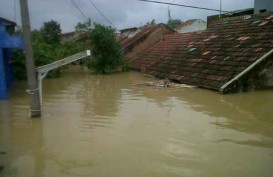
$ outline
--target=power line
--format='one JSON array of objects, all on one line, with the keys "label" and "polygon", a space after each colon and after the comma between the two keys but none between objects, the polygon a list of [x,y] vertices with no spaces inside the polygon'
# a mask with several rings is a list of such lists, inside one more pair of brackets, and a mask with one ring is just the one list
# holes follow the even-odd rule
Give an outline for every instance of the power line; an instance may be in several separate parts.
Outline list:
[{"label": "power line", "polygon": [[74,1],[75,0],[71,0],[71,1],[74,6],[80,13],[85,19],[87,22],[89,19],[78,6]]},{"label": "power line", "polygon": [[90,0],[89,1],[92,5],[100,14],[107,22],[117,29],[117,27],[105,16],[99,8],[97,8],[97,6],[92,2],[94,1]]},{"label": "power line", "polygon": [[177,6],[191,8],[205,10],[213,11],[222,12],[227,12],[229,11],[225,11],[216,9],[207,8],[203,7],[192,6],[179,4],[164,2],[149,0],[138,0],[136,1],[140,1],[152,3],[163,4]]}]

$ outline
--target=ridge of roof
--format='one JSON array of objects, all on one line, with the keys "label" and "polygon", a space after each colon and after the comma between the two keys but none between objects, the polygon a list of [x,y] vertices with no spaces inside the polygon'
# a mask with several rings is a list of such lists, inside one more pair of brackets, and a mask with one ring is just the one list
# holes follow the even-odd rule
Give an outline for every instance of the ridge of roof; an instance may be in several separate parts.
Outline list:
[{"label": "ridge of roof", "polygon": [[125,49],[130,46],[134,45],[134,43],[141,39],[145,38],[154,31],[161,27],[162,26],[167,27],[170,31],[174,32],[176,31],[172,29],[166,25],[162,23],[159,24],[153,25],[149,25],[139,29],[141,29],[141,31],[139,32],[134,36],[130,38],[123,40],[120,41],[121,47],[122,45],[123,49]]}]

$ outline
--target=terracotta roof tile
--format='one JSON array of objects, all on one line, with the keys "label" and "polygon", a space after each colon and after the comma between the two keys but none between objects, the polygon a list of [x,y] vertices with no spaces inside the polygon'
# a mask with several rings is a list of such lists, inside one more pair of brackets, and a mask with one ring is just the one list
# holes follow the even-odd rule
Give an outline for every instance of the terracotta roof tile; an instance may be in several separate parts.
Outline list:
[{"label": "terracotta roof tile", "polygon": [[266,13],[259,15],[253,15],[248,18],[243,17],[245,16],[224,19],[218,24],[212,28],[202,31],[189,33],[165,35],[162,41],[153,47],[147,50],[145,53],[131,61],[131,65],[133,69],[140,70],[158,77],[167,78],[181,83],[190,84],[202,87],[218,90],[226,83],[268,52],[273,48],[273,13]]}]

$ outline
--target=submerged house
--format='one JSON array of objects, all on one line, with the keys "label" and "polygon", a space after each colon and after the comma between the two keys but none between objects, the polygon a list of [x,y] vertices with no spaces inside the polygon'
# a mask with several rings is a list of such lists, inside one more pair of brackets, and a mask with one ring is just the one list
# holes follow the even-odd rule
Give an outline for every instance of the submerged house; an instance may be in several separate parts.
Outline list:
[{"label": "submerged house", "polygon": [[7,97],[7,91],[9,87],[10,87],[13,80],[13,74],[12,57],[12,52],[14,48],[23,48],[23,38],[20,36],[15,35],[11,35],[15,30],[16,23],[13,22],[6,19],[0,18],[0,99],[6,99]]},{"label": "submerged house", "polygon": [[163,36],[167,34],[172,34],[177,33],[172,29],[167,26],[167,25],[160,23],[162,24],[152,25],[148,25],[138,29],[138,31],[135,35],[118,40],[120,44],[123,49],[124,54],[128,60],[131,60],[138,55],[142,53],[149,48],[153,46],[162,40]]},{"label": "submerged house", "polygon": [[224,18],[207,30],[195,32],[179,34],[168,34],[163,37],[161,41],[149,48],[145,51],[132,59],[130,62],[132,69],[144,72],[155,76],[161,78],[169,79],[175,82],[193,85],[200,87],[219,91],[224,93],[241,88],[245,88],[251,86],[257,87],[264,86],[273,86],[273,12],[251,15],[245,15],[237,17]]}]

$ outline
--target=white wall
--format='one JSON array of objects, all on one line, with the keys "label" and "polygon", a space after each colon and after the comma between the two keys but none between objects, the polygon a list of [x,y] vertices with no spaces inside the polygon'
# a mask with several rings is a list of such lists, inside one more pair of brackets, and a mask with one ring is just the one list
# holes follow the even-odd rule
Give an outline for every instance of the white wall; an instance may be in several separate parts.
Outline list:
[{"label": "white wall", "polygon": [[184,33],[197,31],[204,30],[207,28],[207,23],[201,20],[196,20],[194,23],[181,29],[175,30],[179,33]]},{"label": "white wall", "polygon": [[260,10],[265,9],[266,9],[266,12],[273,11],[273,0],[255,0],[254,10],[255,14],[261,13],[260,12]]},{"label": "white wall", "polygon": [[136,30],[129,30],[125,32],[124,32],[121,34],[122,36],[130,38],[134,36],[139,32],[142,30],[138,29]]}]

